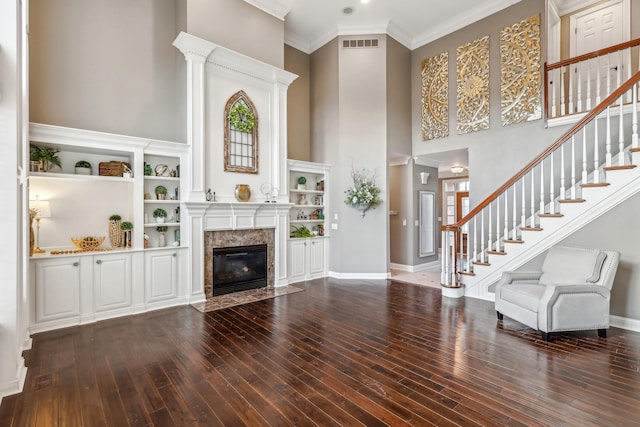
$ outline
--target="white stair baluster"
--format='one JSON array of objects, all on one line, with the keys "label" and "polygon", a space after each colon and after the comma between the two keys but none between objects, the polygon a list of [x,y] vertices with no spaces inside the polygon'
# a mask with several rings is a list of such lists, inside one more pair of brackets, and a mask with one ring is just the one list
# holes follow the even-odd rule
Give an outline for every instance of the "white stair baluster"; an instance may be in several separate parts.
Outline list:
[{"label": "white stair baluster", "polygon": [[525,185],[526,187],[525,181],[525,177],[523,177],[522,180],[522,209],[520,225],[522,227],[526,227],[526,206]]},{"label": "white stair baluster", "polygon": [[565,101],[564,74],[566,73],[567,67],[563,66],[562,68],[561,66],[560,80],[559,78],[560,84],[560,116],[564,116],[566,113],[565,108],[566,110]]},{"label": "white stair baluster", "polygon": [[588,183],[587,179],[588,176],[587,171],[587,159],[586,138],[586,126],[582,128],[582,134],[583,138],[582,143],[583,158],[582,167],[583,165],[581,182],[584,184]]},{"label": "white stair baluster", "polygon": [[487,248],[488,252],[493,250],[493,246],[492,242],[493,238],[493,234],[492,213],[492,206],[490,203],[487,208],[488,208],[488,241]]},{"label": "white stair baluster", "polygon": [[569,95],[568,110],[568,114],[570,115],[575,113],[574,104],[574,88],[576,79],[577,67],[575,66],[570,66],[569,71]]},{"label": "white stair baluster", "polygon": [[473,218],[473,237],[474,235],[473,242],[473,260],[476,261],[478,260],[477,235],[477,229],[478,231],[477,224],[477,216],[476,214]]},{"label": "white stair baluster", "polygon": [[[554,206],[555,192],[554,185],[555,187],[554,174],[554,153],[553,151],[550,155],[550,172],[549,170],[550,178],[550,204],[549,213],[554,213],[555,211]],[[544,205],[543,207],[543,212],[544,210]],[[561,148],[562,150],[562,145]]]},{"label": "white stair baluster", "polygon": [[512,239],[510,240],[516,240],[517,238],[517,183],[514,183],[513,188],[514,195],[513,196],[513,218]]},{"label": "white stair baluster", "polygon": [[594,167],[593,182],[597,184],[600,182],[599,169],[599,145],[598,124],[598,120],[596,116],[594,119]]},{"label": "white stair baluster", "polygon": [[554,88],[559,85],[554,85],[554,81],[557,81],[556,77],[559,71],[558,69],[554,69],[550,71],[551,77],[549,84],[549,92],[551,95],[551,118],[555,118],[557,114],[556,97],[556,89]]},{"label": "white stair baluster", "polygon": [[[540,163],[540,198],[539,213],[544,213],[544,205],[545,201],[544,194],[544,158]],[[534,223],[535,214],[532,214],[531,226],[535,228],[535,221]],[[533,211],[533,207],[532,205],[532,209]]]},{"label": "white stair baluster", "polygon": [[575,153],[575,133],[571,138],[571,190],[570,199],[576,199],[576,169],[577,159]]},{"label": "white stair baluster", "polygon": [[599,57],[597,58],[596,59],[596,102],[595,100],[596,105],[600,104],[601,100],[601,63],[600,65],[601,58]]},{"label": "white stair baluster", "polygon": [[619,142],[618,146],[619,152],[619,160],[618,165],[621,166],[625,165],[624,152],[624,128],[623,121],[624,115],[622,111],[624,102],[623,103],[624,94],[620,98],[619,131]]},{"label": "white stair baluster", "polygon": [[496,218],[495,225],[496,233],[495,248],[496,252],[501,250],[500,242],[501,238],[500,231],[500,197],[499,195],[496,199]]},{"label": "white stair baluster", "polygon": [[[560,146],[561,152],[561,158],[560,163],[561,161],[560,178],[560,190],[559,198],[563,200],[566,196],[566,188],[565,165],[565,161],[564,150],[566,142]],[[550,213],[555,213],[555,204],[553,200],[553,195],[551,198],[551,209]]]},{"label": "white stair baluster", "polygon": [[576,72],[575,74],[577,91],[576,89],[576,112],[582,112],[582,67],[583,63],[577,63],[575,67]]},{"label": "white stair baluster", "polygon": [[[535,168],[534,168],[530,170],[531,174],[531,178],[530,201],[530,207],[529,205],[531,218],[530,227],[535,227],[535,201],[536,197],[535,192],[535,176],[534,172]],[[526,225],[523,221],[522,227],[526,227]]]},{"label": "white stair baluster", "polygon": [[485,249],[485,231],[484,212],[484,208],[481,212],[480,223],[481,221],[481,231],[480,235],[481,243],[480,250],[481,262],[485,262],[486,258]]},{"label": "white stair baluster", "polygon": [[508,213],[509,209],[508,202],[508,189],[509,191],[508,187],[505,191],[504,196],[504,204],[505,208],[504,215],[504,232],[503,230],[504,239],[507,240],[509,239],[509,230]]},{"label": "white stair baluster", "polygon": [[611,152],[611,134],[610,121],[611,117],[610,106],[607,106],[606,113],[606,155],[605,164],[607,167],[611,166],[612,157]]},{"label": "white stair baluster", "polygon": [[638,148],[638,91],[640,86],[637,82],[632,89],[633,94],[632,107],[632,145],[631,143],[632,148]]},{"label": "white stair baluster", "polygon": [[586,93],[586,110],[589,111],[591,110],[591,65],[592,61],[588,60],[586,66],[587,64],[587,72]]},{"label": "white stair baluster", "polygon": [[447,280],[448,255],[447,252],[447,231],[442,231],[442,248],[441,271],[441,285],[448,285]]}]

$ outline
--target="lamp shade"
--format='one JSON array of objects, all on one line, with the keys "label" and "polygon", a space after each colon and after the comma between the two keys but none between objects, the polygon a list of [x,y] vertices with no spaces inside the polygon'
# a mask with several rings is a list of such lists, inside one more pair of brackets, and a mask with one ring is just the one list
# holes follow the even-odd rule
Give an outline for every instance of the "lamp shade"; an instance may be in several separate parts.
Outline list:
[{"label": "lamp shade", "polygon": [[51,218],[51,214],[50,205],[49,201],[43,200],[37,200],[33,201],[29,201],[29,209],[36,209],[38,212],[35,218]]}]

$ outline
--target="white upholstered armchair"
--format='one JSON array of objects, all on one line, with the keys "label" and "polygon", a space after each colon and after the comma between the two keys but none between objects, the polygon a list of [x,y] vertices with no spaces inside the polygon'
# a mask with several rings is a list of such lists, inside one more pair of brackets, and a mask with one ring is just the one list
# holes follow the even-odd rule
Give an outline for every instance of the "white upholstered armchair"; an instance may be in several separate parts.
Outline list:
[{"label": "white upholstered armchair", "polygon": [[498,319],[502,320],[504,315],[539,331],[544,341],[548,341],[550,332],[585,330],[598,330],[598,336],[606,339],[606,331],[609,326],[610,292],[619,261],[619,252],[596,249],[557,246],[550,249],[545,258],[541,271],[520,271],[504,272],[495,289],[495,307]]}]

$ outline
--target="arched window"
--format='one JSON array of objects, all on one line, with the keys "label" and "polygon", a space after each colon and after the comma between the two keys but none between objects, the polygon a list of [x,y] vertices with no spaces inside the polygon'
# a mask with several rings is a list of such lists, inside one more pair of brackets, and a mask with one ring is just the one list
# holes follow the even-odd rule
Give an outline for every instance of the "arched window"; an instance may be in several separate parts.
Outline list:
[{"label": "arched window", "polygon": [[258,118],[255,107],[251,101],[243,91],[239,91],[228,100],[225,109],[224,170],[230,172],[253,173],[258,174]]}]

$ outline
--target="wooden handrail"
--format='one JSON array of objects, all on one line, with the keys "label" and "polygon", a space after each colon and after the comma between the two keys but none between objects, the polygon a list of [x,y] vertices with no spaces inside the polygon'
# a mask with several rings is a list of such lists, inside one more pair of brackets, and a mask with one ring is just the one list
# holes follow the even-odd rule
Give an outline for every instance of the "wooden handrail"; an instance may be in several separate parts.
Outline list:
[{"label": "wooden handrail", "polygon": [[605,99],[597,106],[566,132],[554,143],[536,157],[526,166],[483,201],[473,209],[464,217],[455,224],[443,225],[441,231],[454,231],[458,230],[471,219],[536,166],[540,162],[559,147],[578,131],[603,111],[611,104],[626,92],[631,87],[640,80],[640,70]]},{"label": "wooden handrail", "polygon": [[545,72],[568,65],[579,62],[598,57],[604,55],[635,46],[640,45],[640,38],[635,39],[615,45],[602,49],[571,58],[566,59],[549,65],[545,63]]}]

